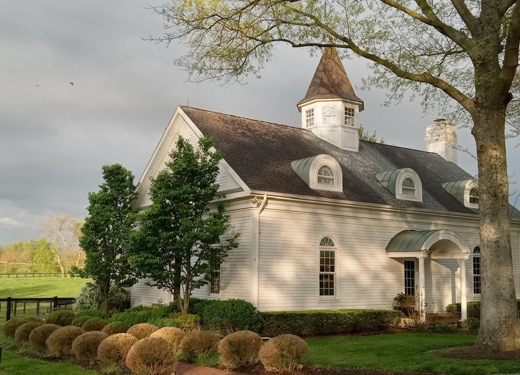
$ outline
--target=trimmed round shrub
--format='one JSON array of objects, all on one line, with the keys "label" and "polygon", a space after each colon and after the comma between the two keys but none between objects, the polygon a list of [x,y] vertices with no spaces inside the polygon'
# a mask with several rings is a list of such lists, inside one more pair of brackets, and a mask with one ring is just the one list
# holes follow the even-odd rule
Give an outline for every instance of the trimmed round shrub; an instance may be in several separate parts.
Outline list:
[{"label": "trimmed round shrub", "polygon": [[95,318],[91,318],[84,323],[82,327],[82,329],[86,332],[97,331],[101,331],[105,327],[105,323],[102,319],[93,317]]},{"label": "trimmed round shrub", "polygon": [[12,318],[4,324],[3,329],[5,335],[9,337],[14,338],[17,328],[26,323],[33,321],[42,322],[42,319],[38,317],[15,317],[13,318]]},{"label": "trimmed round shrub", "polygon": [[143,339],[148,337],[158,329],[157,327],[151,324],[147,323],[141,323],[130,327],[127,331],[127,333],[132,335],[138,339],[139,340]]},{"label": "trimmed round shrub", "polygon": [[126,360],[126,365],[133,373],[151,375],[158,375],[166,373],[170,373],[174,371],[177,360],[176,355],[171,349],[169,345],[164,339],[156,337],[149,337],[139,341],[131,348]]},{"label": "trimmed round shrub", "polygon": [[15,336],[15,341],[18,343],[23,343],[28,341],[29,340],[29,336],[34,329],[42,325],[44,323],[40,322],[33,321],[33,322],[24,323],[16,329]]},{"label": "trimmed round shrub", "polygon": [[131,348],[138,340],[132,335],[125,333],[120,333],[108,337],[102,341],[98,348],[97,357],[100,362],[105,366],[114,365],[120,366],[125,365],[127,356]]},{"label": "trimmed round shrub", "polygon": [[304,359],[308,352],[308,345],[304,340],[297,336],[289,334],[285,334],[276,337],[270,340],[262,346],[259,353],[259,357],[266,371],[292,371],[302,367]]},{"label": "trimmed round shrub", "polygon": [[181,342],[185,335],[185,332],[180,329],[173,327],[166,327],[158,330],[151,334],[150,338],[161,338],[165,340],[170,346],[172,351],[175,353],[179,352]]},{"label": "trimmed round shrub", "polygon": [[98,348],[102,341],[109,336],[103,332],[95,331],[84,333],[77,337],[73,342],[72,347],[72,351],[76,357],[81,360],[92,360],[96,359],[97,355]]},{"label": "trimmed round shrub", "polygon": [[[96,310],[102,314],[100,315],[92,315],[100,318],[104,317],[99,309],[100,309],[102,302],[102,294],[99,287],[93,283],[87,283],[82,288],[79,294],[76,298],[76,301],[73,307],[74,311],[91,310]],[[109,313],[111,314],[122,311],[130,307],[130,294],[129,290],[115,286],[115,284],[111,284],[109,295]]]},{"label": "trimmed round shrub", "polygon": [[115,334],[122,333],[126,333],[129,327],[129,326],[122,322],[112,322],[105,326],[102,330],[102,332],[103,332],[110,336]]},{"label": "trimmed round shrub", "polygon": [[191,331],[193,332],[188,332],[182,340],[180,347],[182,351],[183,355],[188,362],[194,362],[197,358],[209,355],[217,352],[218,343],[220,339],[218,335],[214,332],[206,331]]},{"label": "trimmed round shrub", "polygon": [[67,326],[71,325],[72,321],[76,318],[75,314],[71,311],[56,311],[47,315],[45,322],[47,324],[56,324],[62,326]]},{"label": "trimmed round shrub", "polygon": [[231,369],[235,369],[243,365],[254,364],[258,362],[259,358],[259,352],[262,346],[263,342],[260,336],[256,333],[249,331],[239,331],[228,335],[219,342],[218,349],[220,356],[220,363],[225,367]]},{"label": "trimmed round shrub", "polygon": [[242,330],[259,331],[261,324],[261,314],[253,304],[244,300],[238,299],[230,299],[228,300],[196,300],[193,304],[192,312],[200,316],[201,324],[204,329],[217,331],[221,334],[226,334]]},{"label": "trimmed round shrub", "polygon": [[79,336],[84,333],[84,330],[78,327],[72,326],[65,326],[67,327],[62,327],[53,332],[49,337],[46,342],[49,353],[55,356],[59,357],[61,356],[72,355],[72,345],[75,339]]},{"label": "trimmed round shrub", "polygon": [[72,321],[71,325],[79,327],[82,327],[84,323],[93,317],[89,316],[79,316]]},{"label": "trimmed round shrub", "polygon": [[478,318],[468,317],[468,319],[463,321],[462,323],[462,327],[471,331],[478,331],[480,326],[480,321]]},{"label": "trimmed round shrub", "polygon": [[38,350],[43,351],[47,349],[46,342],[49,337],[53,332],[62,327],[58,325],[54,324],[43,324],[32,331],[29,336],[29,342],[32,348]]}]

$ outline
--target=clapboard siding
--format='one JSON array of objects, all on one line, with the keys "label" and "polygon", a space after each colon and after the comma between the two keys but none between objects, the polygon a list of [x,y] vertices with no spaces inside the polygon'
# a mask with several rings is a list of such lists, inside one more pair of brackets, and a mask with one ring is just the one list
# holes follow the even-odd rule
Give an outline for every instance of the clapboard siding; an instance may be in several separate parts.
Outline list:
[{"label": "clapboard siding", "polygon": [[142,279],[131,288],[131,306],[137,306],[141,305],[148,306],[153,304],[162,303],[167,303],[171,302],[171,295],[167,291],[145,285],[146,281],[152,281],[149,279]]}]

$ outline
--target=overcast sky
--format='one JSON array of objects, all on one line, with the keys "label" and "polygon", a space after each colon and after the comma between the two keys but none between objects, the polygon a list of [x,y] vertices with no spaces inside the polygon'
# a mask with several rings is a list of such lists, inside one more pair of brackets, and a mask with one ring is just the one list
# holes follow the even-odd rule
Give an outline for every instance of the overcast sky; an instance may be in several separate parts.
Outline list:
[{"label": "overcast sky", "polygon": [[[173,64],[173,60],[184,52],[179,45],[173,44],[168,48],[140,39],[151,34],[158,36],[162,33],[162,19],[146,7],[148,3],[159,5],[163,3],[154,0],[68,1],[61,0],[27,1],[3,0],[0,15],[0,244],[37,238],[41,222],[51,214],[64,213],[77,217],[86,216],[87,193],[96,190],[101,181],[100,169],[103,164],[121,163],[139,178],[154,149],[177,106],[187,104],[202,108],[297,126],[301,124],[296,104],[304,96],[318,62],[318,57],[309,58],[308,51],[279,47],[275,58],[263,72],[261,80],[249,79],[248,84],[223,87],[218,83],[188,84],[188,74]],[[380,90],[360,91],[361,79],[369,73],[363,60],[344,60],[348,73],[365,105],[362,121],[366,129],[375,130],[391,144],[424,150],[425,127],[441,114],[433,113],[423,116],[419,103],[407,101],[389,108],[381,107],[386,93]],[[520,149],[509,141],[509,172],[520,178]],[[476,174],[476,162],[468,155],[459,153],[459,164],[472,174]],[[473,141],[468,129],[459,129],[459,144],[474,150]]]}]

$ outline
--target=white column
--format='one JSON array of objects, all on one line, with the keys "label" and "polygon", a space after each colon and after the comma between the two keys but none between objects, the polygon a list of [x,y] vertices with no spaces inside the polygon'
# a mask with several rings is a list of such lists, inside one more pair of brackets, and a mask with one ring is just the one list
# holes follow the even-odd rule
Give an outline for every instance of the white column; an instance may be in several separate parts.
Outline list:
[{"label": "white column", "polygon": [[460,282],[461,302],[461,320],[466,320],[467,318],[467,312],[466,283],[466,276],[465,261],[466,260],[463,259],[459,260],[460,270],[459,268],[460,274]]},{"label": "white column", "polygon": [[418,286],[419,286],[418,290],[419,294],[419,307],[421,316],[421,320],[425,320],[426,316],[425,305],[425,272],[424,259],[425,258],[421,257],[418,259],[419,265],[419,282]]}]

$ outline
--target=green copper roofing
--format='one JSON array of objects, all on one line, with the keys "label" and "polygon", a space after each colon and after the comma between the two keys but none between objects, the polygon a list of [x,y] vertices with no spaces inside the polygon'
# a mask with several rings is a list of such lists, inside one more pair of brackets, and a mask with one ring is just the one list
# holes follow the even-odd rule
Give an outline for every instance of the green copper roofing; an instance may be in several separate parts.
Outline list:
[{"label": "green copper roofing", "polygon": [[472,180],[464,180],[462,181],[450,182],[442,184],[443,188],[453,196],[460,202],[464,205],[464,193],[466,185]]},{"label": "green copper roofing", "polygon": [[291,162],[291,165],[293,169],[303,181],[304,181],[309,185],[310,181],[309,172],[313,161],[318,155],[310,157],[309,157]]},{"label": "green copper roofing", "polygon": [[375,175],[376,179],[388,190],[395,195],[396,193],[396,181],[397,177],[402,169],[398,169],[398,170],[382,172]]},{"label": "green copper roofing", "polygon": [[429,238],[439,232],[438,230],[430,230],[420,231],[410,230],[406,230],[399,233],[391,239],[386,248],[386,252],[413,252],[425,250],[429,250],[423,248],[424,244],[428,241]]}]

